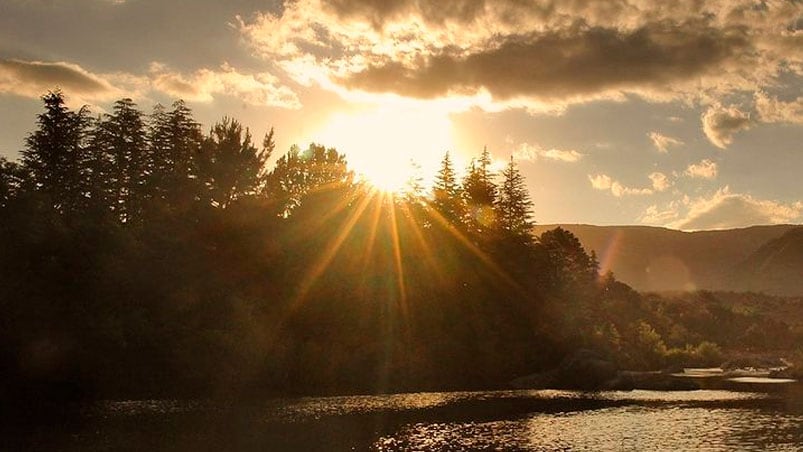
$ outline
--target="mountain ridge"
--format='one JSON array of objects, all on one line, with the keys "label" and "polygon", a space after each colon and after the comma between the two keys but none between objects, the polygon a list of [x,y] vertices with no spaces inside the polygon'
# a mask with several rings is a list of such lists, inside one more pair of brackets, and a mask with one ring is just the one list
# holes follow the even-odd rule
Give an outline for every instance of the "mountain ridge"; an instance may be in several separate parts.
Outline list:
[{"label": "mountain ridge", "polygon": [[[750,260],[753,255],[770,242],[780,238],[792,230],[803,229],[803,225],[786,224],[780,225],[762,225],[722,230],[682,231],[661,227],[638,225],[543,224],[534,226],[533,231],[537,235],[560,226],[576,235],[587,251],[594,251],[597,255],[603,272],[611,271],[620,280],[641,291],[669,291],[702,289],[711,290],[759,290],[773,294],[803,294],[803,288],[798,290],[796,280],[787,272],[775,279],[773,284],[759,284],[752,275],[758,273],[751,269],[757,265]],[[788,261],[794,257],[784,257]]]}]

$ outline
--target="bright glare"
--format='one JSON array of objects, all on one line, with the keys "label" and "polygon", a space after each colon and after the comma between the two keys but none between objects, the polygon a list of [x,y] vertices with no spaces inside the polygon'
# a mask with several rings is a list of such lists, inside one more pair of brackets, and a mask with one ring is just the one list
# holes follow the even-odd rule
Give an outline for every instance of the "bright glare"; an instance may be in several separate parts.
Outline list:
[{"label": "bright glare", "polygon": [[400,191],[415,172],[411,161],[420,166],[420,175],[425,185],[431,179],[444,152],[453,149],[452,126],[447,113],[430,108],[393,105],[347,114],[337,114],[314,136],[314,140],[326,146],[333,146],[346,155],[350,168],[377,188],[386,191]]}]

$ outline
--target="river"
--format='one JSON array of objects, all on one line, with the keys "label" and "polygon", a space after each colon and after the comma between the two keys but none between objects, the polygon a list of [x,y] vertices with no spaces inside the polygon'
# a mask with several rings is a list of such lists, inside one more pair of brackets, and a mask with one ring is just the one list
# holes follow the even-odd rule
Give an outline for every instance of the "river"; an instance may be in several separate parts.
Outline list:
[{"label": "river", "polygon": [[441,451],[448,450],[561,451],[778,451],[803,450],[803,398],[789,391],[770,393],[707,390],[667,392],[645,391],[586,392],[544,390],[524,391],[463,392],[278,399],[231,404],[207,401],[105,401],[79,407],[59,421],[7,431],[3,450],[119,451],[123,450],[214,451],[313,450]]}]

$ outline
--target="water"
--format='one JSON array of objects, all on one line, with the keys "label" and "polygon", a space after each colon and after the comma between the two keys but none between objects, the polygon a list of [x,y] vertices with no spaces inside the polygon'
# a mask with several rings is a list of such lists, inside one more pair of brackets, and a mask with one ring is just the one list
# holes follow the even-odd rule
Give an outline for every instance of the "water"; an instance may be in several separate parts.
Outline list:
[{"label": "water", "polygon": [[109,401],[68,409],[69,415],[46,424],[29,424],[4,431],[5,443],[0,443],[1,450],[164,450],[187,451],[216,450],[311,450],[444,451],[448,450],[609,451],[778,451],[803,450],[803,401],[792,392],[764,393],[707,390],[670,392],[644,391],[587,393],[572,391],[511,391],[432,393],[287,399],[232,404],[204,401]]}]

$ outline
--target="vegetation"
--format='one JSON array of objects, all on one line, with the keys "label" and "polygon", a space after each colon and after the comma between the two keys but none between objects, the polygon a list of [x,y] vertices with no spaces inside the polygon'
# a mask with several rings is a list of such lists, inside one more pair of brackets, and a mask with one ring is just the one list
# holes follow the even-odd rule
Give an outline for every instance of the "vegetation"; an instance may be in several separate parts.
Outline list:
[{"label": "vegetation", "polygon": [[735,313],[706,293],[701,304],[639,294],[609,275],[600,275],[596,260],[568,230],[556,229],[535,237],[531,233],[533,207],[515,162],[511,160],[500,176],[492,174],[487,150],[472,164],[461,184],[447,152],[429,196],[417,178],[403,197],[381,193],[353,178],[343,154],[325,146],[294,147],[268,167],[275,145],[272,129],[257,148],[248,130],[228,117],[204,133],[182,101],[145,116],[129,98],[117,101],[111,113],[93,119],[87,110],[69,111],[60,92],[44,95],[45,109],[25,144],[20,162],[0,161],[0,372],[0,389],[5,395],[46,394],[87,397],[189,396],[264,393],[327,393],[499,387],[518,376],[551,367],[577,348],[593,348],[632,368],[651,368],[684,362],[711,363],[722,358],[720,347],[733,347],[747,335],[756,347],[773,347],[788,336],[774,337],[782,328],[768,329],[753,313]]}]

